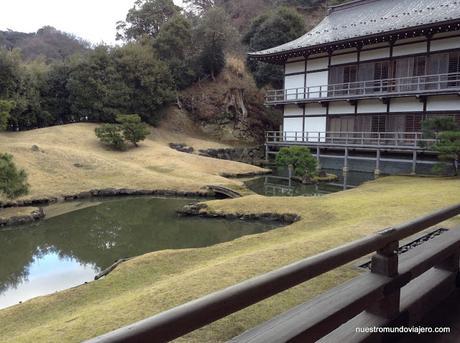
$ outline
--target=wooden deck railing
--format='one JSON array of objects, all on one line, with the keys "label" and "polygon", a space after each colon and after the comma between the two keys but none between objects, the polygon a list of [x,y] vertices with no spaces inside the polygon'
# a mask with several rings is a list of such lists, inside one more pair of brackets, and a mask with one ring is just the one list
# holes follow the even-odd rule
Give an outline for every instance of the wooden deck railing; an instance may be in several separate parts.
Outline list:
[{"label": "wooden deck railing", "polygon": [[337,132],[329,131],[325,132],[297,131],[268,131],[266,134],[266,144],[277,144],[281,143],[285,144],[322,146],[339,147],[346,147],[384,149],[421,150],[428,150],[432,149],[437,140],[424,138],[422,132]]},{"label": "wooden deck railing", "polygon": [[[428,307],[454,290],[459,267],[460,239],[460,230],[450,230],[403,255],[400,261],[397,252],[399,241],[441,222],[460,214],[460,204],[453,206],[404,224],[390,228],[326,252],[305,259],[190,302],[131,325],[93,339],[88,342],[166,342],[177,338],[247,307],[369,254],[373,252],[371,272],[365,272],[360,276],[241,335],[231,341],[238,342],[264,343],[293,341],[312,342],[327,336],[325,342],[352,341],[356,325],[398,325],[410,323],[421,316]],[[352,324],[352,334],[347,327],[347,322]]]},{"label": "wooden deck railing", "polygon": [[344,99],[348,100],[353,99],[362,99],[376,97],[387,97],[407,95],[410,96],[437,94],[457,93],[460,89],[460,73],[449,73],[445,74],[428,75],[363,81],[305,87],[287,89],[271,90],[267,91],[265,101],[267,105],[273,105],[285,103],[327,101]]}]

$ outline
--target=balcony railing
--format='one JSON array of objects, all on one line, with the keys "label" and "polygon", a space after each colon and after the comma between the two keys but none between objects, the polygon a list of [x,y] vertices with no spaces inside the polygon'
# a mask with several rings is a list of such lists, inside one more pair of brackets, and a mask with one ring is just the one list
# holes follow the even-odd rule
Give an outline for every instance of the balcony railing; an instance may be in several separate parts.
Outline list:
[{"label": "balcony railing", "polygon": [[460,73],[429,75],[386,79],[378,80],[360,81],[336,84],[277,90],[268,90],[266,96],[266,104],[274,105],[284,103],[311,102],[337,100],[343,99],[345,100],[358,99],[387,96],[414,96],[428,94],[442,94],[455,93],[460,91]]},{"label": "balcony railing", "polygon": [[331,132],[333,131],[321,132],[284,131],[268,131],[266,134],[266,143],[274,145],[278,144],[285,145],[304,145],[319,146],[340,147],[389,149],[412,150],[432,150],[433,146],[438,140],[434,139],[424,138],[422,132]]}]

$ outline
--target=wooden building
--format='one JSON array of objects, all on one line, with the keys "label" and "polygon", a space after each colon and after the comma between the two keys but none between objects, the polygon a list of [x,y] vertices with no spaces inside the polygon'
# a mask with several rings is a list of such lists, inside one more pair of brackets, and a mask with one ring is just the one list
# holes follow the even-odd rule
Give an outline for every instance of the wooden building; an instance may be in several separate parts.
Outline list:
[{"label": "wooden building", "polygon": [[450,0],[358,0],[328,8],[328,14],[318,25],[305,35],[293,41],[267,50],[249,53],[251,58],[269,63],[284,65],[284,89],[267,91],[265,104],[283,107],[284,115],[282,132],[271,136],[291,141],[326,143],[332,138],[346,134],[350,141],[374,137],[376,132],[384,142],[398,145],[398,141],[413,146],[413,139],[418,140],[422,120],[435,116],[454,116],[460,123],[460,1]]}]

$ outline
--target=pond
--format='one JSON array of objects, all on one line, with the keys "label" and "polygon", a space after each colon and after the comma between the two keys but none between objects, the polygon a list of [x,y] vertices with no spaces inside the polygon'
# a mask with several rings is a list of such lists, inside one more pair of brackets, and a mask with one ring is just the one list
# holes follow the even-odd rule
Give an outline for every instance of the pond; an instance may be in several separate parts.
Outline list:
[{"label": "pond", "polygon": [[337,192],[356,187],[367,181],[374,180],[375,178],[374,173],[351,171],[345,174],[339,170],[324,170],[328,173],[337,175],[338,179],[332,183],[304,184],[291,180],[290,182],[287,176],[287,172],[283,169],[275,169],[272,175],[269,175],[252,179],[245,182],[246,186],[253,191],[258,194],[269,196],[317,196]]},{"label": "pond", "polygon": [[93,280],[95,275],[109,266],[116,260],[140,255],[145,253],[167,249],[198,248],[232,240],[241,236],[264,232],[280,225],[275,223],[234,221],[193,217],[180,217],[176,215],[176,210],[191,202],[191,199],[144,198],[105,199],[73,203],[74,211],[59,215],[59,209],[48,208],[51,217],[40,222],[13,228],[0,230],[0,308],[4,308],[37,296],[48,294],[82,284]]}]

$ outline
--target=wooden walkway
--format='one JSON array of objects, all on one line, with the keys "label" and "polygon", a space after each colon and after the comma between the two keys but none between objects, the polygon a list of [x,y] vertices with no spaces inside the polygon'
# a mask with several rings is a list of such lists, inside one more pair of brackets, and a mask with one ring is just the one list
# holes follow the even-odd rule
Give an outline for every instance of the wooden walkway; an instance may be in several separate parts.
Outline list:
[{"label": "wooden walkway", "polygon": [[456,343],[460,342],[460,287],[456,293],[451,296],[438,305],[437,307],[426,315],[424,319],[418,323],[418,326],[435,328],[436,327],[450,327],[450,333],[446,334],[428,334],[416,335],[418,334],[407,335],[398,341],[398,343]]}]

